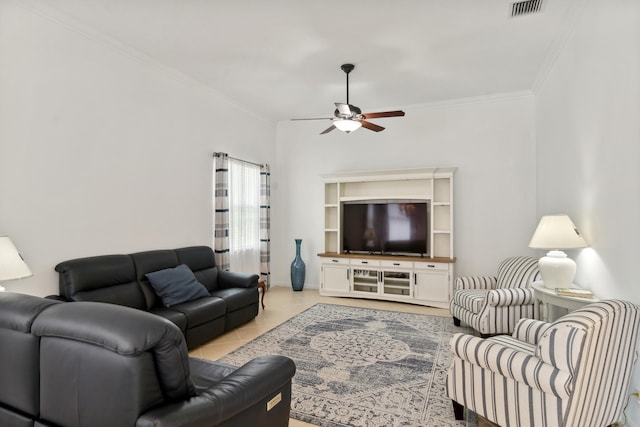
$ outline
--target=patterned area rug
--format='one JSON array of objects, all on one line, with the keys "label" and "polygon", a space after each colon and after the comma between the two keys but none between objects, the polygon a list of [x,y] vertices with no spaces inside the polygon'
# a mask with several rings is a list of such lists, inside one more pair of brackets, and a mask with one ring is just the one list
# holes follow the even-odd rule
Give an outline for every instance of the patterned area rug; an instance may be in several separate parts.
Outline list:
[{"label": "patterned area rug", "polygon": [[455,421],[451,401],[446,397],[445,380],[451,361],[449,341],[453,333],[464,330],[454,326],[451,318],[323,304],[317,304],[219,360],[238,367],[260,354],[278,354],[287,356],[295,361],[297,369],[293,382],[291,417],[323,427],[370,427],[475,426],[477,422],[473,413],[465,413],[465,421]]}]

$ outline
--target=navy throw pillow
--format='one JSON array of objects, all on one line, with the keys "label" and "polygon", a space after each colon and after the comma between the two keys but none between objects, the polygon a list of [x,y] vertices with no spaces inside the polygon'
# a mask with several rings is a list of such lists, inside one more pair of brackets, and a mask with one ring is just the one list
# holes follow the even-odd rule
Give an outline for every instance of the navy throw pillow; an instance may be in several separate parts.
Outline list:
[{"label": "navy throw pillow", "polygon": [[145,274],[148,280],[165,307],[170,307],[185,302],[205,297],[210,295],[206,288],[202,284],[198,282],[195,276],[188,266],[181,264],[176,267]]}]

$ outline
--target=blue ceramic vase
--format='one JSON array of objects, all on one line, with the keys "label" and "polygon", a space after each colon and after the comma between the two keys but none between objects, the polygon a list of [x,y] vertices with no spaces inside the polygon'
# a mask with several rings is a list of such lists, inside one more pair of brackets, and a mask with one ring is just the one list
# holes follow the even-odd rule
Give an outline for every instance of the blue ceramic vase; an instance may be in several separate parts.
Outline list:
[{"label": "blue ceramic vase", "polygon": [[295,239],[296,249],[296,255],[291,265],[291,279],[292,287],[294,291],[302,291],[304,286],[305,276],[306,272],[306,268],[305,264],[300,255],[301,239]]}]

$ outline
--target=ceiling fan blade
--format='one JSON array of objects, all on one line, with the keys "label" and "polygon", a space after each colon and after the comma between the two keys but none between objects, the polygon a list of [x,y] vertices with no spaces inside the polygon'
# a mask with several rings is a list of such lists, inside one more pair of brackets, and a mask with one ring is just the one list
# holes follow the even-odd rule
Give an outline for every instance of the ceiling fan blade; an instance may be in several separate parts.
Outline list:
[{"label": "ceiling fan blade", "polygon": [[340,103],[335,103],[336,107],[338,110],[340,114],[349,115],[351,115],[351,110],[348,104]]},{"label": "ceiling fan blade", "polygon": [[330,120],[333,118],[324,117],[322,118],[298,118],[290,119],[291,121],[295,121],[312,120]]},{"label": "ceiling fan blade", "polygon": [[335,128],[335,126],[333,125],[331,126],[322,132],[321,131],[320,135],[329,133],[330,132],[334,130]]},{"label": "ceiling fan blade", "polygon": [[376,132],[379,132],[385,129],[384,127],[380,126],[364,120],[360,120],[362,127],[363,127]]},{"label": "ceiling fan blade", "polygon": [[364,115],[366,119],[378,118],[391,117],[403,116],[405,115],[404,111],[398,110],[394,111],[380,112],[369,113],[362,114]]}]

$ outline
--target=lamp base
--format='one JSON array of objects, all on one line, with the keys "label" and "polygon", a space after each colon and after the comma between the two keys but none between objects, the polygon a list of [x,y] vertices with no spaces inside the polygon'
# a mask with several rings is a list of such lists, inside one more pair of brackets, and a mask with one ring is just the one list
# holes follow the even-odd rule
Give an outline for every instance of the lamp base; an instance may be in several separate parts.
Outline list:
[{"label": "lamp base", "polygon": [[561,288],[568,288],[572,286],[576,271],[576,264],[572,259],[568,258],[565,252],[557,250],[553,250],[548,252],[545,256],[540,259],[538,264],[543,283],[545,287],[550,289]]}]

